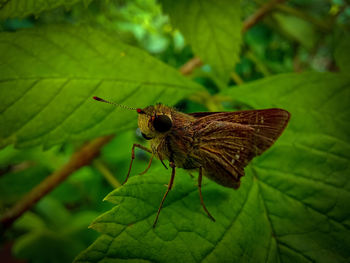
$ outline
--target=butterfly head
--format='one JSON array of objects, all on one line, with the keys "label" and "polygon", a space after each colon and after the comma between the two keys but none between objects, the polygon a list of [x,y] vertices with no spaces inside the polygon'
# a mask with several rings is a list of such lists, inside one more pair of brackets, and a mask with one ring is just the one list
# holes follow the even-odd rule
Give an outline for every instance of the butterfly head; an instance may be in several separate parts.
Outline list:
[{"label": "butterfly head", "polygon": [[137,109],[138,115],[139,113],[138,120],[138,125],[141,131],[143,137],[148,140],[167,134],[171,129],[173,125],[170,108],[165,106],[161,104],[158,104],[154,106],[149,106],[143,109]]},{"label": "butterfly head", "polygon": [[119,107],[131,110],[135,110],[138,114],[138,125],[141,131],[143,137],[148,140],[164,135],[172,129],[173,123],[171,115],[171,109],[168,107],[161,104],[158,104],[154,106],[149,106],[143,109],[130,107],[120,104],[105,100],[99,97],[95,96],[92,99],[102,102],[110,104]]}]

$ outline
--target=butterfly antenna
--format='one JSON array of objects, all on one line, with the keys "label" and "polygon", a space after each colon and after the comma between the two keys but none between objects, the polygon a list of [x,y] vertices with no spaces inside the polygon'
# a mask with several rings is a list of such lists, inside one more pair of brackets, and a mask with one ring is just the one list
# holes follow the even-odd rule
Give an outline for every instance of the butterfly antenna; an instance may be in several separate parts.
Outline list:
[{"label": "butterfly antenna", "polygon": [[138,108],[130,107],[120,104],[119,104],[105,100],[99,97],[95,96],[92,98],[98,101],[103,102],[116,106],[116,107],[120,107],[125,109],[134,110],[138,110],[136,111],[140,110]]}]

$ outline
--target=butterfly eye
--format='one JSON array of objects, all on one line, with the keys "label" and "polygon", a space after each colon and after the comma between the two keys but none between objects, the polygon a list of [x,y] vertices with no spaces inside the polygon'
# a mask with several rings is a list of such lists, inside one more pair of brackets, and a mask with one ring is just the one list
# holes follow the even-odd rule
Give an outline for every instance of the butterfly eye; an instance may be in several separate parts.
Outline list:
[{"label": "butterfly eye", "polygon": [[153,125],[156,131],[161,132],[163,132],[162,133],[170,130],[172,126],[172,122],[170,118],[166,115],[159,115],[154,118]]}]

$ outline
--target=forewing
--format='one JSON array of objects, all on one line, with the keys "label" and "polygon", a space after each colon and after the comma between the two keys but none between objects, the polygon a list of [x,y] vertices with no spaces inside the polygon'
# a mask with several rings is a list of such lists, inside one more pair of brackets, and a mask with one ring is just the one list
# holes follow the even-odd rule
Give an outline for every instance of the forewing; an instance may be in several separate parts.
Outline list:
[{"label": "forewing", "polygon": [[272,145],[277,139],[281,134],[287,125],[290,118],[290,113],[282,109],[273,108],[275,109],[254,110],[250,110],[233,112],[221,112],[209,114],[207,115],[199,113],[196,115],[191,115],[199,119],[195,122],[198,126],[202,126],[209,123],[216,121],[221,122],[228,122],[238,124],[246,125],[254,129],[254,135],[252,142],[253,156],[260,155]]},{"label": "forewing", "polygon": [[269,109],[265,110],[256,110],[233,112],[227,112],[215,113],[200,117],[193,123],[196,131],[196,143],[195,148],[197,148],[202,161],[203,166],[207,176],[222,185],[229,187],[238,188],[240,179],[244,174],[244,167],[250,162],[252,158],[262,153],[272,145],[281,134],[285,128],[289,120],[290,116],[287,111],[279,109]]},{"label": "forewing", "polygon": [[196,118],[200,118],[205,117],[210,115],[222,113],[223,112],[197,112],[193,113],[190,113],[188,114]]}]

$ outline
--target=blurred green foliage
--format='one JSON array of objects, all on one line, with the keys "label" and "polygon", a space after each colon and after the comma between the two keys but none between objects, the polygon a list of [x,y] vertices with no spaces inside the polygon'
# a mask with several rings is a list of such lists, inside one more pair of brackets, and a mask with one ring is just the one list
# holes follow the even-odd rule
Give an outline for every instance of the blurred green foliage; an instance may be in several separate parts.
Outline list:
[{"label": "blurred green foliage", "polygon": [[[346,262],[350,259],[349,168],[349,81],[350,55],[349,51],[350,7],[346,0],[292,0],[276,5],[273,10],[240,37],[241,28],[240,21],[244,21],[268,1],[261,0],[249,1],[222,1],[218,4],[207,0],[184,2],[145,0],[63,0],[57,1],[39,0],[0,0],[0,146],[0,215],[8,210],[36,185],[67,162],[71,156],[86,140],[112,133],[117,134],[92,164],[77,171],[15,222],[1,237],[1,247],[12,246],[12,254],[0,249],[0,258],[30,262],[72,262],[77,256],[77,262],[121,262],[125,260],[139,262],[226,262],[239,261],[262,262]],[[132,178],[128,184],[113,191],[125,178],[129,166],[132,143],[146,144],[137,130],[136,114],[91,101],[93,94],[134,107],[142,107],[159,102],[175,106],[184,112],[229,110],[251,108],[280,107],[292,112],[291,126],[274,147],[250,166],[239,190],[225,189],[206,180],[203,192],[207,206],[217,219],[215,225],[202,213],[195,186],[196,182],[184,170],[179,172],[158,226],[153,231],[152,223],[170,173],[155,160],[148,175]],[[177,69],[195,56],[199,56],[205,62],[188,77],[181,76]],[[137,151],[132,176],[144,170],[149,160],[149,154]],[[93,220],[92,228],[102,232],[101,236],[88,227]],[[102,201],[109,192],[108,199],[117,205]]]}]

